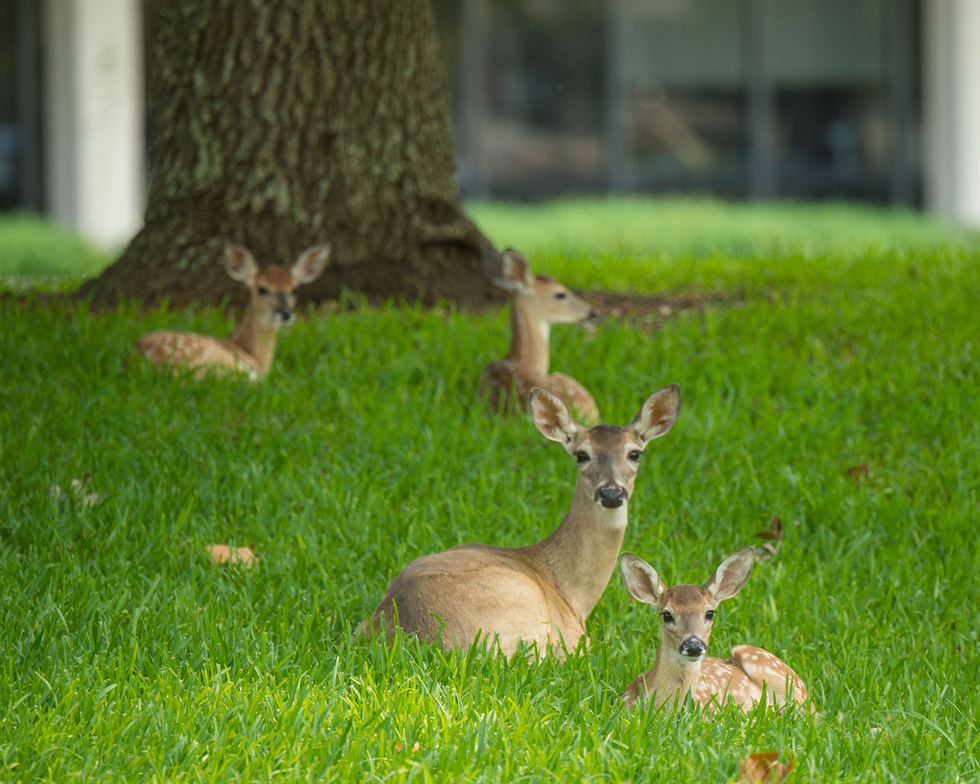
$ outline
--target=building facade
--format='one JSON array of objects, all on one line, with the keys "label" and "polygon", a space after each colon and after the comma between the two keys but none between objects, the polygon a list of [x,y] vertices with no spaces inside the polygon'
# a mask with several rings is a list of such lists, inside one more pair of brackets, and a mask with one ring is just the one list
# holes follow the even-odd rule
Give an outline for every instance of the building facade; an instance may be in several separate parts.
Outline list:
[{"label": "building facade", "polygon": [[[980,0],[434,0],[452,98],[460,186],[464,196],[533,199],[569,193],[634,192],[699,192],[735,198],[841,198],[923,207],[966,225],[980,226]],[[0,0],[0,209],[39,209],[108,248],[125,241],[139,227],[145,200],[146,141],[142,0]]]},{"label": "building facade", "polygon": [[854,199],[927,208],[968,225],[980,226],[980,16],[980,0],[437,0],[436,6],[452,89],[461,186],[465,195],[528,199],[576,191],[700,192],[739,198]]}]

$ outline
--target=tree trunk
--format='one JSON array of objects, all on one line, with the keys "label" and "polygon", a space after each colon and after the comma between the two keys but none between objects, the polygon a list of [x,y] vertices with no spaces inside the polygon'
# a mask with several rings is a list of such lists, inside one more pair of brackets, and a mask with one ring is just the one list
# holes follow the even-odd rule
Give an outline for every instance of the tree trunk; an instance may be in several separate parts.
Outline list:
[{"label": "tree trunk", "polygon": [[343,285],[376,299],[401,296],[430,303],[441,298],[475,306],[498,297],[481,269],[480,250],[485,239],[459,208],[445,76],[429,0],[149,0],[146,11],[153,138],[149,196],[144,226],[115,263],[79,291],[98,305],[115,304],[119,295],[155,305],[165,296],[178,305],[193,300],[216,302],[227,295],[234,304],[244,304],[246,291],[223,272],[222,251],[226,241],[247,245],[261,263],[289,266],[304,248],[327,241],[333,248],[328,268],[318,281],[299,290],[305,300],[336,299]]}]

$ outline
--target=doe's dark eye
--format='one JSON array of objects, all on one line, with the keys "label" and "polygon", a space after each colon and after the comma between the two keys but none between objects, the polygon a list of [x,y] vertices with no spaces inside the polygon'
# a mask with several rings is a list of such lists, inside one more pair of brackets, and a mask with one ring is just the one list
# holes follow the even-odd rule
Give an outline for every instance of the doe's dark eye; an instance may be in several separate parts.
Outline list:
[{"label": "doe's dark eye", "polygon": [[259,294],[264,296],[269,294],[270,293],[268,289],[267,288],[263,286],[259,286],[258,288],[258,292]]},{"label": "doe's dark eye", "polygon": [[580,465],[589,462],[590,458],[588,454],[584,451],[580,450],[574,453],[575,458]]},{"label": "doe's dark eye", "polygon": [[554,294],[554,298],[559,300],[563,300],[567,298],[567,294],[564,292],[558,292]]},{"label": "doe's dark eye", "polygon": [[713,611],[707,611],[705,615],[706,620],[710,622],[715,618],[716,612],[712,610]]},{"label": "doe's dark eye", "polygon": [[628,455],[628,459],[634,462],[639,462],[642,452],[638,450],[631,450]]},{"label": "doe's dark eye", "polygon": [[666,611],[660,613],[664,623],[674,623],[674,618],[670,612]]}]

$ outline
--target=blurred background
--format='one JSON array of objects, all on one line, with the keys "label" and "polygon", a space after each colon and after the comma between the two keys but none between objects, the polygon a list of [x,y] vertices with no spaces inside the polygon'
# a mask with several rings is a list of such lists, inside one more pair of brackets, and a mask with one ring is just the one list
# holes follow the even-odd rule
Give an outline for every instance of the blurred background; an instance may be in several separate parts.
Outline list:
[{"label": "blurred background", "polygon": [[[980,227],[980,0],[434,0],[451,93],[458,176],[463,197],[532,200],[570,194],[694,192],[736,199],[844,199],[921,208],[968,227]],[[0,0],[0,210],[40,211],[106,249],[124,243],[140,226],[145,200],[147,130],[142,0]]]}]

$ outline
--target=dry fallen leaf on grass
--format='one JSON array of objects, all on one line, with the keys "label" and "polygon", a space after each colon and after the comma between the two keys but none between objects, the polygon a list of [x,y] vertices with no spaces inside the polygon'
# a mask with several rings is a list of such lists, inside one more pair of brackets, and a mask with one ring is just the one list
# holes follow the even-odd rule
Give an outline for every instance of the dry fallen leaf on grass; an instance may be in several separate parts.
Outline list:
[{"label": "dry fallen leaf on grass", "polygon": [[776,555],[778,551],[778,547],[768,543],[764,545],[755,548],[754,559],[756,563],[766,563],[772,560]]},{"label": "dry fallen leaf on grass", "polygon": [[769,540],[776,544],[767,543],[759,547],[755,548],[755,561],[761,563],[769,561],[777,554],[785,532],[785,527],[778,515],[773,515],[770,522],[769,530],[757,533],[755,537]]},{"label": "dry fallen leaf on grass", "polygon": [[860,464],[848,468],[845,472],[846,475],[854,480],[856,487],[859,487],[862,480],[871,477],[871,470],[867,464]]},{"label": "dry fallen leaf on grass", "polygon": [[[70,488],[77,502],[85,508],[93,507],[98,501],[99,497],[97,493],[85,493],[84,488],[90,479],[90,474],[86,472],[81,480],[75,477],[71,481]],[[52,496],[59,500],[67,497],[59,485],[53,485],[46,488],[47,495]]]},{"label": "dry fallen leaf on grass", "polygon": [[739,765],[741,776],[738,784],[778,784],[786,779],[793,767],[793,762],[790,758],[788,764],[784,764],[777,762],[779,756],[778,752],[751,753],[746,759],[740,760]]},{"label": "dry fallen leaf on grass", "polygon": [[253,564],[257,559],[252,550],[246,547],[233,548],[223,544],[214,544],[206,546],[206,550],[214,561],[214,566],[228,562],[244,564],[246,568],[251,568]]},{"label": "dry fallen leaf on grass", "polygon": [[768,531],[760,532],[754,535],[758,538],[770,540],[781,541],[784,535],[785,529],[784,525],[778,515],[773,515],[770,522],[770,527]]},{"label": "dry fallen leaf on grass", "polygon": [[72,478],[71,487],[77,501],[84,507],[92,507],[97,503],[99,496],[95,493],[85,493],[84,488],[90,478],[90,474],[86,473],[81,481],[77,478]]}]

